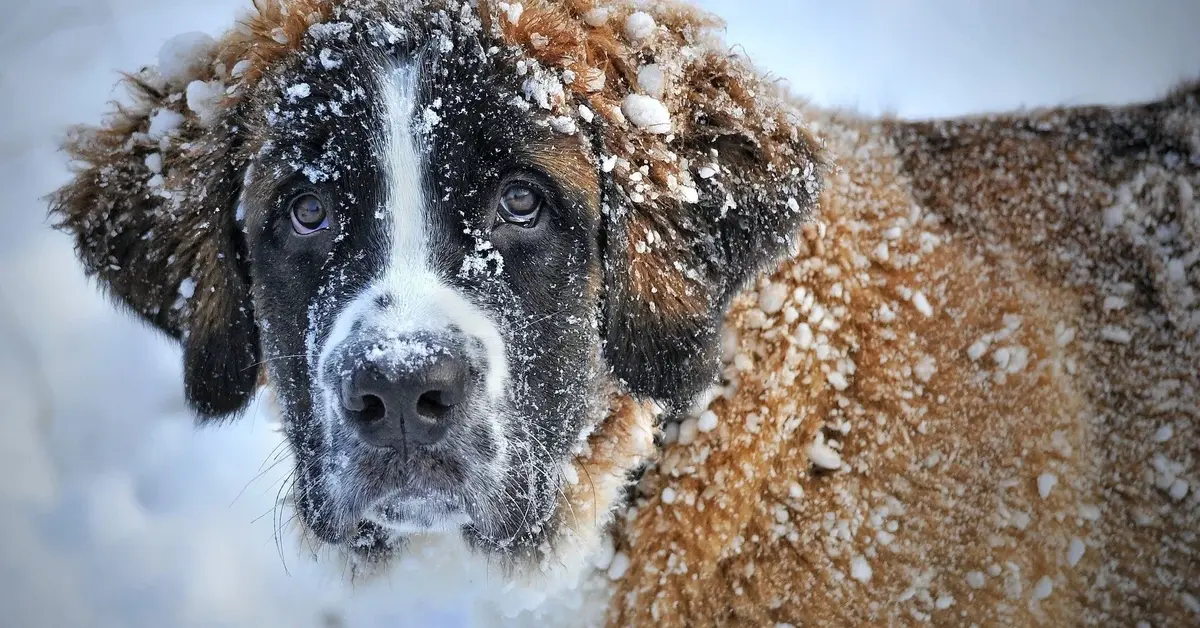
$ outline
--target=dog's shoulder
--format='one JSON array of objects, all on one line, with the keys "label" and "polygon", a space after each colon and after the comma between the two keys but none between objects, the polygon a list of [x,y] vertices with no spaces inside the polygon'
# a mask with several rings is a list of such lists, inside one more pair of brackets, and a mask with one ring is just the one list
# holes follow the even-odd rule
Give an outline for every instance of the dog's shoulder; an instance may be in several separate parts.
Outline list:
[{"label": "dog's shoulder", "polygon": [[1164,100],[1139,107],[1071,109],[943,122],[905,123],[820,113],[814,126],[839,164],[822,197],[820,220],[807,226],[795,256],[738,300],[728,319],[726,386],[706,419],[682,427],[690,444],[674,442],[644,480],[619,541],[633,564],[618,584],[610,620],[618,624],[708,619],[716,623],[868,623],[899,618],[1014,624],[1185,618],[1193,601],[1181,583],[1200,578],[1195,561],[1170,556],[1198,526],[1187,479],[1197,430],[1196,291],[1200,289],[1194,187],[1200,184],[1200,116],[1194,84]]}]

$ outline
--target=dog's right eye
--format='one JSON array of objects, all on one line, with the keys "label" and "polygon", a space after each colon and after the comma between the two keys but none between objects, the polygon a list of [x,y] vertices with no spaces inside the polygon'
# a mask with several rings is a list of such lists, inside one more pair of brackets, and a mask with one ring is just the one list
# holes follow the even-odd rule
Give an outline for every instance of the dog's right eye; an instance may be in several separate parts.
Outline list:
[{"label": "dog's right eye", "polygon": [[329,225],[329,219],[323,203],[319,197],[311,193],[304,193],[293,198],[289,205],[289,211],[293,227],[296,233],[302,235],[308,235],[321,230],[327,229]]}]

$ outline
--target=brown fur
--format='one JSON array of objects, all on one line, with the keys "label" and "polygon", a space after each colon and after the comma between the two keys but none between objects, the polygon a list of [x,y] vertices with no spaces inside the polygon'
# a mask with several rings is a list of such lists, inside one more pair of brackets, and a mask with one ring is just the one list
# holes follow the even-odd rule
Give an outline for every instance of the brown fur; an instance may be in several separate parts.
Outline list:
[{"label": "brown fur", "polygon": [[[1102,213],[1122,196],[1117,188],[1133,180],[1134,200],[1160,225],[1174,223],[1184,228],[1179,254],[1195,253],[1199,207],[1182,205],[1177,178],[1199,184],[1200,136],[1200,90],[1191,86],[1164,103],[1124,109],[1061,110],[1022,116],[921,124],[867,122],[833,116],[821,124],[841,169],[822,198],[821,229],[808,229],[807,247],[759,285],[779,284],[811,294],[837,324],[828,332],[829,360],[797,346],[797,327],[815,318],[793,297],[779,314],[765,315],[750,292],[740,299],[727,321],[739,334],[737,364],[727,372],[737,390],[713,404],[720,426],[690,446],[672,445],[640,485],[641,496],[618,533],[633,565],[617,586],[608,618],[611,625],[886,625],[931,622],[942,625],[1191,625],[1200,574],[1200,502],[1194,492],[1177,502],[1146,477],[1156,454],[1183,464],[1195,487],[1200,391],[1195,311],[1176,295],[1200,287],[1196,268],[1176,284],[1163,284],[1164,263],[1143,244],[1104,230]],[[813,473],[805,453],[817,432],[841,442],[842,470]],[[1028,351],[1027,366],[1009,373],[998,367],[994,351],[1004,347]],[[1122,280],[1135,286],[1122,310],[1105,311],[1103,299]],[[845,390],[833,388],[826,376],[843,356],[855,365]],[[1135,331],[1130,344],[1104,341],[1102,329],[1117,324]],[[967,353],[972,344],[1009,327],[976,362]],[[873,570],[868,583],[851,579],[851,559],[863,557]],[[908,290],[922,290],[934,310],[927,318],[905,297]],[[1073,537],[1087,545],[1079,565],[1068,566],[1066,555]],[[1052,472],[1058,481],[1044,500],[1038,493],[1037,477]],[[1048,598],[1035,600],[1034,590],[1043,576],[1054,584]],[[1160,444],[1151,437],[1161,425],[1173,425],[1174,438]],[[1185,162],[1168,176],[1163,166],[1172,151]],[[985,574],[981,589],[967,583],[973,570]],[[928,355],[937,371],[913,372]],[[887,262],[871,256],[886,240]],[[879,314],[884,303],[896,313],[894,322]],[[661,498],[667,486],[678,496],[668,505]]]},{"label": "brown fur", "polygon": [[[831,157],[840,169],[826,178],[819,222],[805,225],[796,253],[736,299],[726,321],[733,332],[724,395],[712,405],[719,425],[689,445],[670,443],[656,458],[648,445],[655,423],[646,404],[617,394],[612,417],[592,434],[560,509],[585,540],[605,521],[626,471],[655,458],[613,532],[632,566],[614,585],[609,624],[625,625],[865,625],[931,622],[952,625],[1186,625],[1196,621],[1200,516],[1197,307],[1200,211],[1195,204],[1200,148],[1200,110],[1194,85],[1157,104],[1121,109],[1081,109],[935,123],[875,122],[811,111],[812,129],[787,98],[740,59],[711,46],[684,64],[670,55],[706,39],[715,19],[679,4],[653,8],[659,28],[650,40],[632,45],[618,30],[634,5],[620,2],[608,23],[596,29],[581,23],[591,0],[530,0],[515,25],[488,0],[479,3],[483,25],[546,69],[575,71],[560,116],[584,104],[598,115],[596,157],[621,156],[611,177],[619,189],[596,192],[643,196],[610,222],[609,337],[637,359],[686,349],[666,370],[691,369],[705,342],[706,320],[741,285],[712,286],[722,274],[755,273],[755,263],[711,270],[686,244],[693,229],[716,234],[710,204],[686,203],[680,190],[695,185],[707,197],[727,193],[748,220],[763,217],[790,199],[806,212],[816,189],[781,191],[802,179],[816,183]],[[135,99],[98,129],[78,131],[67,148],[84,168],[53,200],[60,225],[74,233],[86,268],[148,321],[218,357],[249,339],[211,340],[246,326],[236,310],[246,286],[232,264],[230,202],[213,182],[240,172],[247,152],[225,120],[203,129],[180,101],[140,77],[132,77]],[[309,24],[330,18],[334,0],[260,0],[245,27],[225,35],[199,80],[219,78],[240,59],[253,62],[240,80],[231,80],[226,107],[234,110],[268,70],[295,50]],[[641,134],[624,121],[618,109],[646,62],[665,63],[674,136]],[[178,133],[163,143],[144,137],[156,107],[188,116]],[[147,184],[146,155],[162,152],[170,202]],[[813,471],[814,441],[832,443],[843,463],[839,470]],[[781,248],[783,222],[755,222],[756,247]],[[588,165],[553,154],[551,166],[582,182]],[[180,281],[195,278],[197,298],[175,308]],[[1166,495],[1164,478],[1192,482],[1182,501]],[[712,162],[722,167],[716,184],[696,181],[697,169]],[[1087,545],[1078,566],[1065,564],[1073,538]],[[1058,480],[1045,499],[1038,494],[1037,478],[1047,472]],[[664,373],[650,373],[646,389],[669,389]],[[1048,598],[1033,599],[1043,576],[1054,584]],[[1159,443],[1152,436],[1169,424],[1174,437]],[[992,339],[976,360],[970,356],[983,337]],[[588,89],[597,72],[605,77],[603,90]],[[780,310],[759,308],[785,294]],[[1106,229],[1105,214],[1122,218]]]}]

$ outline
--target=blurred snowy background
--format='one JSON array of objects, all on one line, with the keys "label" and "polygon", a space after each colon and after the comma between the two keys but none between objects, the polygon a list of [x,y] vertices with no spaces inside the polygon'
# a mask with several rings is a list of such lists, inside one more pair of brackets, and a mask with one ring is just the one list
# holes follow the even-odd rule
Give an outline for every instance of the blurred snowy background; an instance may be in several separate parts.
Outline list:
[{"label": "blurred snowy background", "polygon": [[[67,238],[47,228],[43,197],[68,177],[56,141],[69,123],[98,121],[118,73],[151,63],[164,39],[183,31],[221,32],[246,0],[0,0],[0,190],[0,361],[0,625],[26,628],[252,626],[259,628],[319,626],[392,627],[461,624],[463,615],[451,605],[414,601],[402,580],[353,592],[299,556],[289,543],[277,552],[270,512],[286,462],[268,470],[277,440],[262,409],[253,408],[239,424],[195,432],[183,402],[176,349],[106,303],[80,274]],[[912,116],[947,115],[1059,103],[1120,103],[1155,98],[1181,78],[1200,75],[1200,0],[1008,0],[1004,2],[916,0],[701,0],[728,20],[729,43],[741,45],[763,66],[818,103]]]}]

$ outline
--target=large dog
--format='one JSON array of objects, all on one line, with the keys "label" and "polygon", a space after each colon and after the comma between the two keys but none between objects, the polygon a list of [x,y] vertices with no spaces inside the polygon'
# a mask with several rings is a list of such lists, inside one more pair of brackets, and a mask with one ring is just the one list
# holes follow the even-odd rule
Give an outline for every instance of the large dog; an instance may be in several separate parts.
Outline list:
[{"label": "large dog", "polygon": [[1124,108],[1086,108],[931,123],[866,120],[800,106],[721,44],[715,18],[674,2],[390,0],[266,0],[218,42],[194,37],[169,49],[160,64],[129,77],[135,98],[99,128],[80,129],[67,144],[82,169],[53,199],[53,212],[107,292],[183,345],[186,397],[204,420],[236,416],[264,383],[277,400],[296,466],[292,493],[305,538],[346,558],[356,574],[378,573],[393,558],[425,543],[453,543],[503,575],[503,599],[542,615],[586,601],[573,623],[695,625],[1004,624],[1185,625],[1200,620],[1200,305],[1200,87],[1185,87],[1158,103]]}]

